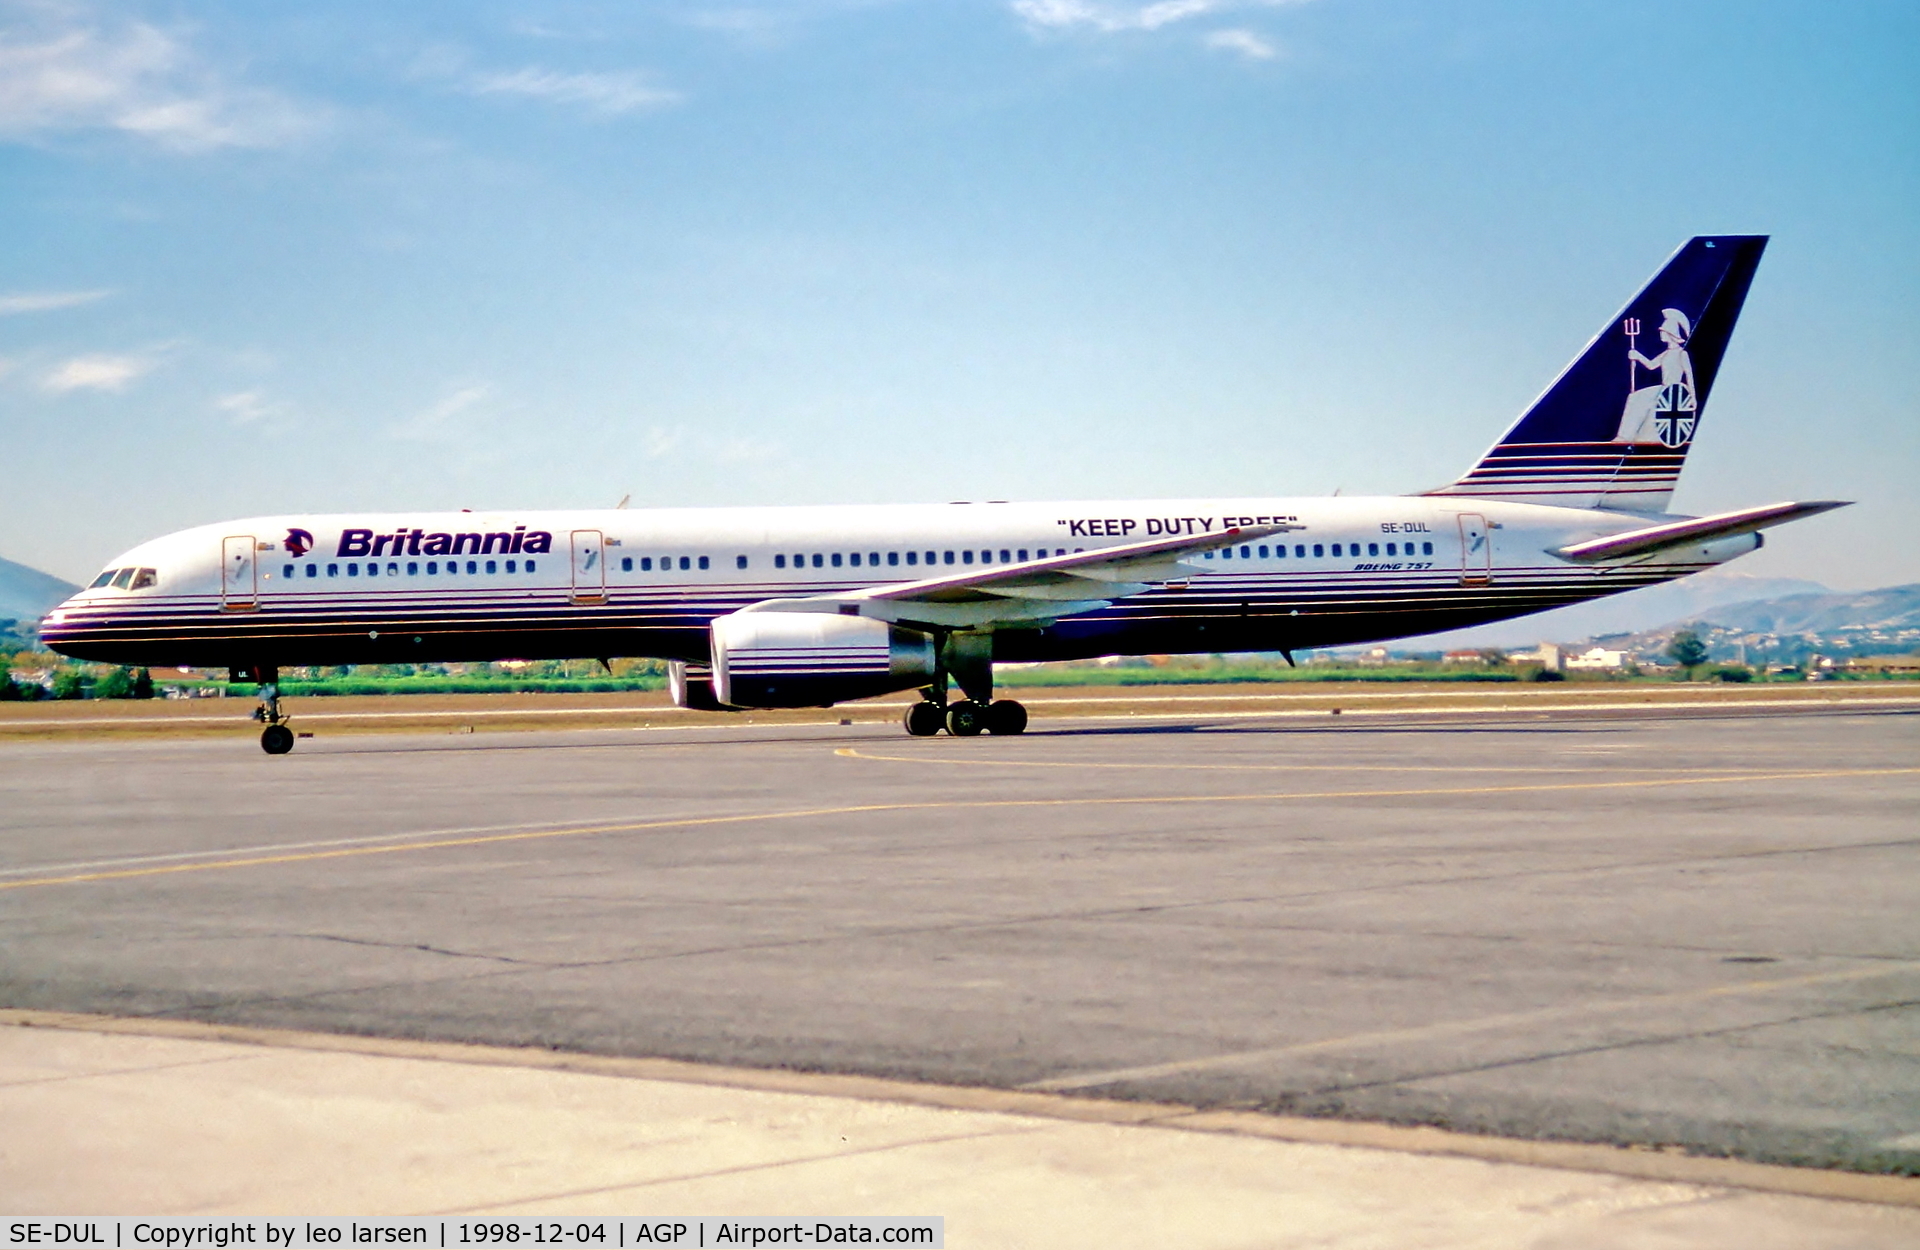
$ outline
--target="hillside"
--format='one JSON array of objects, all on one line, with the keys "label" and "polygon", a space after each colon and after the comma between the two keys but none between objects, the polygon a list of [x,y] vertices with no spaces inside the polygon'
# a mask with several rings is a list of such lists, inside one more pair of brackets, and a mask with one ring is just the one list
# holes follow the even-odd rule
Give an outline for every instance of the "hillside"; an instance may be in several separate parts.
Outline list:
[{"label": "hillside", "polygon": [[78,587],[54,576],[0,557],[0,620],[10,619],[31,625],[52,608],[77,591]]},{"label": "hillside", "polygon": [[1717,606],[1629,636],[1624,642],[1610,638],[1608,644],[1657,655],[1677,629],[1692,628],[1707,641],[1715,659],[1736,659],[1743,650],[1748,661],[1798,662],[1815,653],[1837,657],[1920,652],[1920,583],[1852,593],[1799,594]]}]

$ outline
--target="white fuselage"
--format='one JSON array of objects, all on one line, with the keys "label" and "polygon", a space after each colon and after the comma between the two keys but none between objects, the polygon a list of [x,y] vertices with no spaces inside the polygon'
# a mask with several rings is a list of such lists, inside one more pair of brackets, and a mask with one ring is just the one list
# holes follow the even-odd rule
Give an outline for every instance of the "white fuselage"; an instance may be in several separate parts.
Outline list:
[{"label": "white fuselage", "polygon": [[836,594],[1153,539],[1279,525],[1287,531],[1184,560],[1181,576],[1096,609],[994,631],[994,660],[1066,659],[1093,655],[1296,649],[1409,636],[1534,612],[1681,576],[1752,550],[1760,541],[1751,533],[1609,565],[1576,564],[1551,553],[1569,544],[1645,527],[1648,516],[1486,500],[1408,496],[761,508],[295,515],[251,518],[179,532],[133,548],[44,622],[48,645],[77,657],[129,664],[239,666],[632,656],[702,661],[712,620],[769,599]]}]

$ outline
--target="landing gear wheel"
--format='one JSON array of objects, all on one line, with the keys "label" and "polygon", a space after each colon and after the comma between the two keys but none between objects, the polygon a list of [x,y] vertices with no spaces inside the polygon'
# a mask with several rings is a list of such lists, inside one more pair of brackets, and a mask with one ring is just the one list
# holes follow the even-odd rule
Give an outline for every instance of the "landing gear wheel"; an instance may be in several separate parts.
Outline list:
[{"label": "landing gear wheel", "polygon": [[904,724],[907,732],[913,736],[936,736],[946,724],[946,708],[942,705],[929,700],[916,703],[910,706],[905,715]]},{"label": "landing gear wheel", "polygon": [[953,703],[946,710],[946,727],[953,736],[975,736],[981,733],[986,726],[985,708],[971,700]]},{"label": "landing gear wheel", "polygon": [[291,751],[295,743],[295,734],[286,725],[276,724],[267,726],[261,733],[261,744],[262,750],[271,755],[282,755]]},{"label": "landing gear wheel", "polygon": [[1025,732],[1028,722],[1028,713],[1022,704],[1012,700],[997,700],[987,706],[986,729],[994,735],[1017,735]]}]

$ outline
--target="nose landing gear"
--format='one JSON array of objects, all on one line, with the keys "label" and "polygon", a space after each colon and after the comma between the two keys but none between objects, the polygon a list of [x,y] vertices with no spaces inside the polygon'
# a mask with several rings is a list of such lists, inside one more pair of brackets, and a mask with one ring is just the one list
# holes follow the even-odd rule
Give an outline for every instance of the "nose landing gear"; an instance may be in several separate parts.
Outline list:
[{"label": "nose landing gear", "polygon": [[277,686],[278,674],[276,665],[232,669],[232,680],[257,682],[259,703],[251,714],[251,718],[264,724],[260,739],[262,750],[271,755],[282,755],[291,751],[295,743],[295,734],[288,726],[289,717],[282,710]]}]

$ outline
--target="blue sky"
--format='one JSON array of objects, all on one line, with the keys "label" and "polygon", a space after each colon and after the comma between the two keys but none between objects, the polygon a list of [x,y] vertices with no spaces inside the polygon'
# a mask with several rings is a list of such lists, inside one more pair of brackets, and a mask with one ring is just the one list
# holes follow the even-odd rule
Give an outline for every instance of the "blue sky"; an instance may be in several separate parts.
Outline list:
[{"label": "blue sky", "polygon": [[1854,588],[1920,580],[1920,11],[1912,4],[1261,3],[1256,0],[790,0],[786,3],[0,3],[0,424],[8,472],[0,500],[0,553],[78,581],[139,539],[224,517],[303,510],[787,503],[1228,494],[1396,493],[1437,485],[1461,472],[1683,238],[1710,231],[1774,236],[1674,504],[1693,513],[1789,498],[1851,498],[1861,506],[1784,530],[1742,569]]}]

